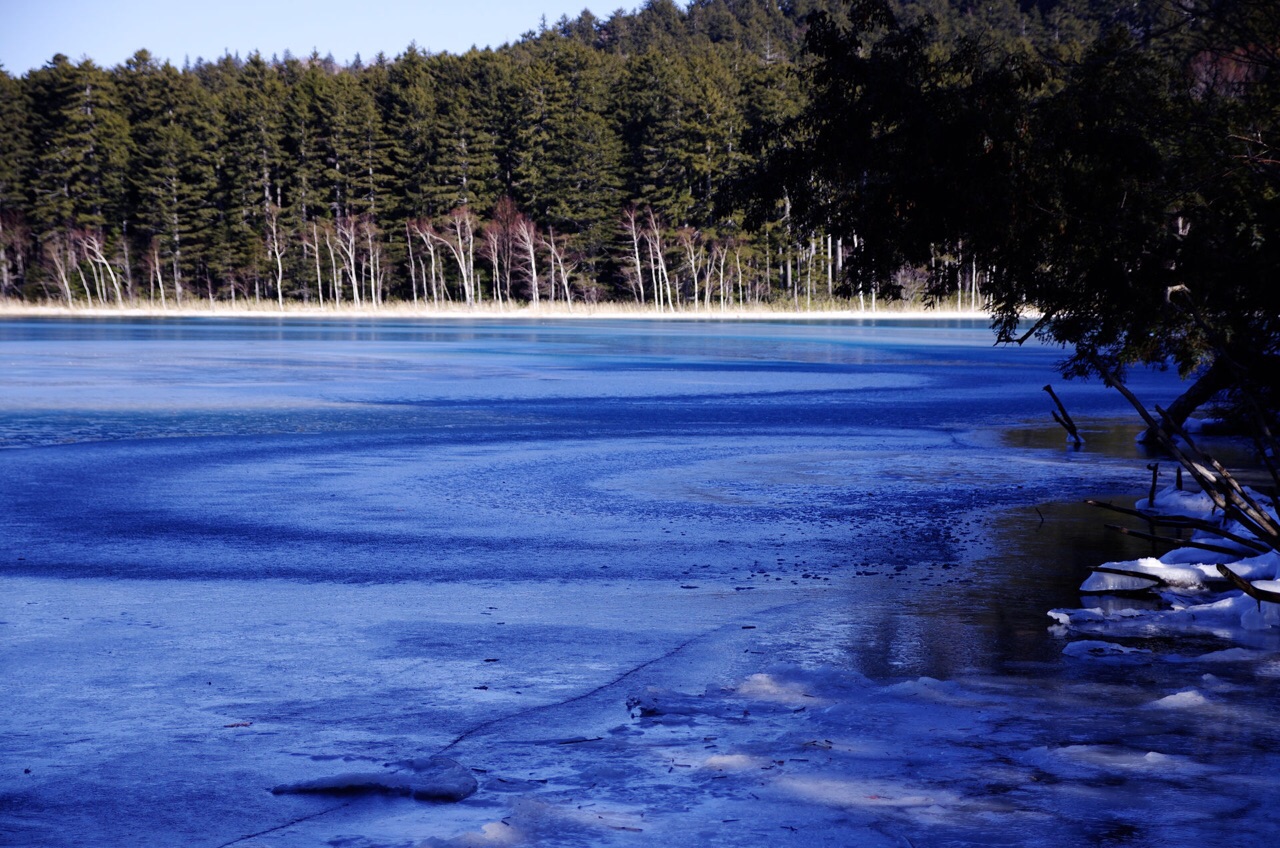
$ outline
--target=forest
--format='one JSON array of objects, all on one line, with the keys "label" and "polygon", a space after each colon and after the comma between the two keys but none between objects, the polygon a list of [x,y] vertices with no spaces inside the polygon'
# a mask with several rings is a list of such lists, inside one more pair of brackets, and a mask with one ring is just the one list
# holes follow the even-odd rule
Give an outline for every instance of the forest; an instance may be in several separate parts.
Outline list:
[{"label": "forest", "polygon": [[[328,56],[225,55],[176,67],[141,51],[114,69],[60,55],[18,78],[0,69],[0,298],[106,305],[262,301],[377,307],[388,302],[529,304],[622,301],[668,310],[764,302],[787,308],[925,292],[920,262],[904,263],[876,279],[851,280],[844,259],[858,246],[858,229],[793,216],[791,197],[764,204],[769,163],[813,97],[807,39],[814,14],[846,21],[847,5],[826,0],[696,0],[685,8],[669,0],[651,0],[635,11],[544,22],[516,43],[459,55],[425,52],[411,42],[394,59],[382,54],[341,67]],[[1158,3],[904,0],[895,6],[907,17],[929,20],[935,47],[977,38],[1003,52],[1078,53],[1109,27],[1150,28],[1158,17]],[[960,268],[950,292],[958,306],[978,307],[986,273],[951,245],[939,246],[932,260]]]},{"label": "forest", "polygon": [[[375,308],[392,301],[440,305],[626,302],[664,311],[768,303],[777,308],[818,308],[838,302],[866,307],[887,296],[982,310],[1009,293],[998,278],[1022,265],[973,250],[958,231],[911,241],[901,209],[839,209],[825,202],[820,161],[797,178],[798,152],[817,150],[814,116],[846,114],[856,92],[875,91],[883,104],[916,104],[916,115],[882,115],[861,126],[836,125],[840,143],[892,165],[891,190],[921,209],[962,191],[975,208],[1006,180],[945,130],[948,120],[1000,120],[994,112],[959,117],[948,96],[984,109],[1002,95],[961,90],[963,82],[1016,66],[1025,74],[1000,80],[1018,98],[1055,95],[1094,47],[1121,33],[1142,53],[1189,56],[1185,33],[1222,3],[1157,0],[895,0],[891,3],[749,0],[650,0],[634,11],[545,22],[513,44],[458,55],[425,52],[412,43],[392,59],[382,54],[341,67],[328,56],[225,55],[176,67],[141,51],[114,69],[60,55],[18,78],[0,69],[0,298],[97,305],[270,302]],[[882,68],[883,78],[833,86],[823,48],[870,51],[870,41],[849,47],[830,34],[862,27],[906,65]],[[873,148],[877,120],[915,120],[916,142],[934,149]],[[911,29],[914,53],[885,36],[898,24]],[[892,17],[893,27],[866,12],[873,5]]]}]

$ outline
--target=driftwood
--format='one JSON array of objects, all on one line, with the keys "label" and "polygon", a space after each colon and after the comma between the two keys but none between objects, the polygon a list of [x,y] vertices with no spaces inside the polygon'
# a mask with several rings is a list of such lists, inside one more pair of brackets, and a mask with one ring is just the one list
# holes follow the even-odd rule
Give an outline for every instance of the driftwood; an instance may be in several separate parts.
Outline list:
[{"label": "driftwood", "polygon": [[1054,420],[1062,426],[1073,440],[1078,448],[1083,444],[1083,440],[1080,436],[1076,425],[1070,416],[1065,407],[1054,391],[1051,385],[1044,385],[1043,390],[1047,392],[1057,407],[1057,411],[1052,413]]}]

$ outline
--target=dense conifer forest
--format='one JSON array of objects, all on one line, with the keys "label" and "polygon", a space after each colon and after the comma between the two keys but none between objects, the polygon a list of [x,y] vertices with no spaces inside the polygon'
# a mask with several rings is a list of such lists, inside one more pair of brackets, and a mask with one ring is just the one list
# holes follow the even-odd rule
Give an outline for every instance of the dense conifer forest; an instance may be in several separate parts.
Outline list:
[{"label": "dense conifer forest", "polygon": [[[513,44],[458,55],[426,52],[411,42],[393,57],[381,54],[341,66],[326,56],[225,55],[174,66],[141,51],[114,69],[60,55],[19,78],[0,70],[0,296],[12,299],[112,305],[258,301],[375,307],[394,301],[437,304],[629,302],[667,310],[763,303],[794,309],[850,300],[865,307],[886,296],[926,297],[964,307],[984,308],[993,267],[968,253],[963,236],[921,240],[870,219],[884,211],[833,205],[817,164],[796,180],[799,156],[822,133],[813,116],[842,114],[848,104],[830,99],[874,89],[884,102],[921,103],[920,96],[935,96],[912,129],[931,150],[877,149],[905,183],[898,195],[955,190],[926,180],[970,168],[958,137],[951,162],[942,154],[955,113],[940,96],[989,97],[955,87],[1013,59],[1035,66],[1035,81],[1017,80],[1013,88],[1053,92],[1096,43],[1119,32],[1144,45],[1158,40],[1180,13],[1178,3],[1103,0],[900,0],[883,6],[912,29],[916,53],[936,75],[885,66],[884,78],[833,85],[822,49],[851,27],[893,34],[883,20],[855,20],[868,5],[827,0],[696,0],[685,7],[668,0],[649,0],[639,9],[546,22]],[[869,125],[835,127],[843,144],[887,136]],[[891,251],[874,239],[900,239]],[[970,179],[965,191],[988,192]]]}]

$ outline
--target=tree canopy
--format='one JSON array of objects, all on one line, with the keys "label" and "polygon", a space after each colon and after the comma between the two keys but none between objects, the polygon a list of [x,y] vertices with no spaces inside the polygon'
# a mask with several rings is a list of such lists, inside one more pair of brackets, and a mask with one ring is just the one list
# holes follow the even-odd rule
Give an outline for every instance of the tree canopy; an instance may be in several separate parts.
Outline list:
[{"label": "tree canopy", "polygon": [[1012,342],[1032,333],[1069,347],[1065,372],[1120,379],[1126,366],[1168,364],[1209,376],[1191,400],[1229,387],[1274,411],[1280,291],[1272,281],[1280,254],[1276,159],[1271,148],[1279,130],[1276,51],[1280,10],[1258,0],[1220,0],[1142,7],[1105,23],[1090,42],[1066,46],[994,39],[986,32],[946,39],[937,18],[895,9],[885,0],[855,0],[845,15],[818,13],[809,28],[808,104],[788,126],[788,143],[765,164],[759,184],[772,188],[756,202],[786,202],[803,225],[823,224],[856,238],[848,263],[852,279],[888,279],[901,267],[926,268],[928,295],[947,297],[964,268],[982,268],[986,293],[1001,339]]}]

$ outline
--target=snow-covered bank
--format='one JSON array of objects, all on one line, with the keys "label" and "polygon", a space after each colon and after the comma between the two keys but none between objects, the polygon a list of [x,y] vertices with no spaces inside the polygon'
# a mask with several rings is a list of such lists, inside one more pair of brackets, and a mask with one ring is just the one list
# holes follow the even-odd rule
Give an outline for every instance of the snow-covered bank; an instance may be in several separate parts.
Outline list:
[{"label": "snow-covered bank", "polygon": [[[1053,610],[1049,614],[1065,632],[1096,636],[1082,648],[1080,643],[1069,644],[1065,650],[1076,656],[1112,656],[1139,653],[1185,661],[1185,649],[1152,651],[1142,643],[1144,639],[1164,639],[1173,634],[1198,634],[1253,649],[1260,653],[1222,645],[1201,657],[1222,660],[1267,658],[1280,665],[1280,656],[1267,657],[1280,650],[1280,604],[1254,599],[1230,585],[1217,566],[1223,565],[1256,588],[1271,592],[1280,591],[1280,554],[1243,543],[1255,538],[1242,527],[1221,517],[1207,494],[1167,487],[1158,492],[1153,504],[1143,497],[1134,507],[1158,517],[1181,516],[1217,525],[1236,540],[1201,528],[1191,533],[1188,540],[1207,547],[1179,546],[1161,556],[1104,564],[1082,584],[1081,591],[1101,604],[1095,607]],[[1152,593],[1162,599],[1159,608],[1151,609],[1124,602],[1126,595]],[[1267,504],[1271,499],[1252,492],[1257,503]],[[1274,519],[1274,507],[1268,507]]]},{"label": "snow-covered bank", "polygon": [[888,304],[875,309],[837,308],[791,309],[778,305],[737,306],[724,309],[696,307],[670,311],[622,303],[584,303],[571,305],[508,306],[485,304],[470,307],[452,304],[440,305],[397,302],[374,308],[350,305],[326,306],[288,303],[283,310],[269,302],[234,305],[222,302],[163,308],[151,305],[123,306],[67,306],[0,301],[0,318],[46,317],[92,319],[99,318],[192,318],[365,320],[372,319],[401,320],[409,318],[436,320],[649,320],[674,321],[799,321],[990,320],[987,312],[946,308],[928,309],[915,305]]}]

